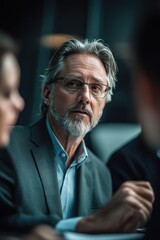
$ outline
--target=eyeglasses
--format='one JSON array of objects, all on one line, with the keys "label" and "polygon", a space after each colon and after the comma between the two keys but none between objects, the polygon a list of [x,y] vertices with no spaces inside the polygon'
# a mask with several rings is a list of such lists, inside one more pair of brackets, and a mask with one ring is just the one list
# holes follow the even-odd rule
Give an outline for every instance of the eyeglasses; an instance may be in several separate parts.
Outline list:
[{"label": "eyeglasses", "polygon": [[111,89],[109,86],[98,82],[96,83],[86,83],[79,79],[74,77],[58,77],[60,78],[56,78],[56,80],[60,80],[64,81],[62,83],[65,90],[72,94],[76,93],[81,90],[84,86],[84,85],[88,85],[91,93],[95,98],[99,98],[100,99],[104,98]]}]

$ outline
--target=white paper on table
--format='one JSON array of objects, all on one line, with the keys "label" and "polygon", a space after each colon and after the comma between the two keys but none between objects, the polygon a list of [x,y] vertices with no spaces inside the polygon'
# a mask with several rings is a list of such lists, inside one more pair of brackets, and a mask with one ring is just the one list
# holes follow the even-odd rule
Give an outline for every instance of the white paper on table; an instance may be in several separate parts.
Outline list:
[{"label": "white paper on table", "polygon": [[144,233],[139,233],[123,234],[86,234],[71,232],[65,232],[64,235],[64,239],[67,240],[139,240],[143,238],[144,237]]}]

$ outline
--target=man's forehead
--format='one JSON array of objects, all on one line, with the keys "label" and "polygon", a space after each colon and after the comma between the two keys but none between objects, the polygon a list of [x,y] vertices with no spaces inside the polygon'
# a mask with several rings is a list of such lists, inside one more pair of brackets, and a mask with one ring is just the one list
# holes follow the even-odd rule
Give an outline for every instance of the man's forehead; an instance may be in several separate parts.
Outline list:
[{"label": "man's forehead", "polygon": [[81,53],[75,53],[77,54],[72,54],[66,57],[64,63],[64,68],[63,66],[62,70],[69,69],[79,69],[90,70],[94,72],[98,71],[99,72],[106,75],[106,71],[104,66],[100,59],[96,56],[91,54]]}]

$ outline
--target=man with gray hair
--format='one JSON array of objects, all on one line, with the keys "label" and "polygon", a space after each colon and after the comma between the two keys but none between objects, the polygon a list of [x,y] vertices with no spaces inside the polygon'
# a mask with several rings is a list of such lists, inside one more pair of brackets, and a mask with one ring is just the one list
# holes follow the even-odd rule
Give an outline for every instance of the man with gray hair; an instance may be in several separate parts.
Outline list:
[{"label": "man with gray hair", "polygon": [[99,121],[106,103],[111,99],[112,91],[115,86],[117,67],[116,63],[111,51],[102,41],[96,40],[91,41],[87,40],[81,41],[72,39],[62,45],[57,51],[51,60],[47,69],[43,77],[42,94],[42,101],[41,105],[42,117],[39,121],[29,126],[16,126],[13,130],[10,143],[6,151],[10,154],[11,158],[9,159],[4,156],[0,158],[0,230],[23,232],[27,231],[35,225],[39,223],[45,223],[50,225],[60,232],[72,230],[80,232],[92,233],[123,232],[134,232],[138,228],[143,226],[148,219],[152,210],[152,204],[154,200],[154,195],[151,187],[149,183],[144,181],[134,182],[125,182],[112,197],[111,180],[110,173],[103,163],[85,146],[84,137]]}]

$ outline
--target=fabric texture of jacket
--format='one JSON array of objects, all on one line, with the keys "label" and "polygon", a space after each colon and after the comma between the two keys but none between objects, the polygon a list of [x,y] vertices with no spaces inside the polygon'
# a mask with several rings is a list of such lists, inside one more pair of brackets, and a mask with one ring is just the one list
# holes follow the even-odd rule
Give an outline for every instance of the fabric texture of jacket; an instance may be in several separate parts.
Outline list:
[{"label": "fabric texture of jacket", "polygon": [[[45,119],[41,119],[30,126],[17,126],[13,129],[9,146],[7,148],[0,152],[0,231],[25,232],[31,229],[35,225],[41,223],[46,223],[51,225],[54,227],[59,220],[63,219],[60,196],[57,177],[53,146],[45,124]],[[110,173],[101,160],[96,157],[88,148],[88,157],[77,170],[77,190],[76,194],[77,212],[76,216],[85,216],[93,213],[103,206],[111,197],[112,193],[112,187]]]}]

